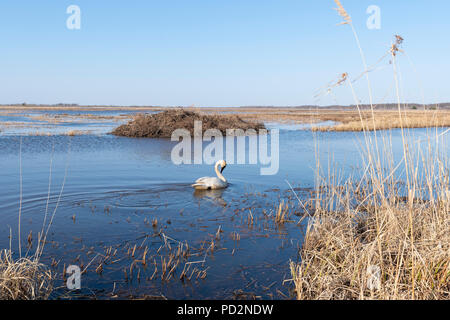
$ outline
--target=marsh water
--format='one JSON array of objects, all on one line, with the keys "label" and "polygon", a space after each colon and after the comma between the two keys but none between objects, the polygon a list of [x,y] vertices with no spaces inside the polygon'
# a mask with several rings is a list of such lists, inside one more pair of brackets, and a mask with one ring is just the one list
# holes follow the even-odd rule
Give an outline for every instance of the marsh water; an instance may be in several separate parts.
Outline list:
[{"label": "marsh water", "polygon": [[[344,176],[361,170],[361,147],[362,133],[314,133],[309,130],[271,123],[269,128],[279,128],[279,172],[274,175],[260,175],[260,165],[240,164],[229,164],[223,172],[230,184],[226,190],[195,192],[190,185],[200,176],[214,176],[213,166],[204,164],[176,165],[171,161],[171,151],[176,143],[166,139],[138,139],[112,136],[107,133],[115,124],[111,123],[98,130],[96,122],[87,124],[96,134],[35,136],[23,132],[5,131],[0,134],[0,248],[11,248],[18,257],[18,216],[20,207],[22,255],[34,253],[46,213],[46,224],[52,222],[41,260],[56,273],[56,288],[51,298],[152,298],[163,297],[171,299],[230,299],[237,298],[288,299],[292,297],[289,269],[289,260],[297,261],[307,221],[299,207],[297,197],[306,199],[314,187],[317,155],[324,161],[324,169],[329,163],[342,169]],[[70,265],[78,265],[83,272],[81,278],[81,290],[67,290],[64,270]],[[281,224],[275,221],[274,216],[280,203],[288,204],[289,221]],[[391,132],[392,146],[401,155],[401,135],[397,129]],[[426,129],[416,129],[416,138],[426,134]]]}]

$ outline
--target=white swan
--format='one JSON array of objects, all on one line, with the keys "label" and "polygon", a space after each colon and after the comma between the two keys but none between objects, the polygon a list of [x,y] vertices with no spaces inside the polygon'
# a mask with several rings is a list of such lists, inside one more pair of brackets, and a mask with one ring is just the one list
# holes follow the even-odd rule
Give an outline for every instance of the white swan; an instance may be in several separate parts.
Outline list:
[{"label": "white swan", "polygon": [[[191,185],[196,189],[203,190],[205,190],[222,189],[227,187],[228,183],[224,176],[223,177],[222,173],[227,164],[224,160],[221,160],[216,162],[215,166],[215,170],[217,177],[203,177],[196,180],[194,184]],[[220,166],[220,168],[221,166],[220,173],[218,167]]]}]

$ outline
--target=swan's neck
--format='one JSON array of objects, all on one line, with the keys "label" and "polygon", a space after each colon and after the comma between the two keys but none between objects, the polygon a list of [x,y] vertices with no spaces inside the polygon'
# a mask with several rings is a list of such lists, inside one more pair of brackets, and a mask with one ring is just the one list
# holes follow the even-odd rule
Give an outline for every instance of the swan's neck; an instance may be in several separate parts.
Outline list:
[{"label": "swan's neck", "polygon": [[217,174],[218,178],[224,182],[228,182],[227,181],[225,178],[220,172],[218,168],[220,164],[218,163],[216,163],[215,168],[216,176]]}]

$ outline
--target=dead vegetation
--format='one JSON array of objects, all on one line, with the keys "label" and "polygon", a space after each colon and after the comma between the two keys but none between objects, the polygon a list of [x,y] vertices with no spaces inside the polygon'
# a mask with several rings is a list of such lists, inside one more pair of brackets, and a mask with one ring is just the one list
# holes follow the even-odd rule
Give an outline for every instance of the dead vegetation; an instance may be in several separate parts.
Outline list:
[{"label": "dead vegetation", "polygon": [[[108,272],[120,268],[123,275],[123,280],[125,284],[138,284],[152,281],[164,283],[179,281],[184,283],[192,281],[198,281],[206,278],[209,267],[205,266],[208,255],[213,255],[214,240],[210,241],[206,240],[203,242],[201,247],[192,247],[185,241],[179,241],[168,236],[163,232],[155,230],[154,235],[146,235],[140,244],[134,244],[128,243],[124,246],[106,246],[103,253],[95,253],[94,247],[90,247],[86,255],[90,260],[86,267],[80,256],[73,262],[81,264],[82,274],[87,273],[89,266],[92,266],[96,273],[100,275],[104,272]],[[160,245],[154,246],[148,243],[155,241],[158,237],[161,241]]]},{"label": "dead vegetation", "polygon": [[75,114],[62,113],[58,114],[49,114],[29,115],[28,118],[33,121],[38,122],[45,122],[51,124],[78,123],[101,122],[116,122],[129,119],[131,117],[127,114],[119,115],[109,115],[87,114]]},{"label": "dead vegetation", "polygon": [[322,121],[335,121],[337,124],[330,126],[322,126],[312,127],[316,131],[365,131],[382,130],[398,128],[418,128],[441,127],[450,127],[450,111],[440,110],[403,110],[401,112],[389,110],[375,110],[374,112],[366,111],[330,112],[329,114],[323,113],[316,116]]},{"label": "dead vegetation", "polygon": [[[341,126],[342,130],[364,130],[364,142],[361,152],[365,168],[355,177],[350,177],[343,183],[335,167],[325,175],[321,172],[320,160],[317,164],[316,195],[312,200],[315,204],[313,214],[309,221],[302,249],[300,250],[301,262],[290,264],[297,299],[385,299],[420,300],[425,299],[450,300],[450,203],[448,154],[446,136],[431,129],[420,145],[409,128],[443,125],[450,119],[448,115],[444,118],[433,113],[406,111],[398,101],[398,110],[379,120],[373,107],[366,113],[358,109],[359,124],[357,119]],[[402,158],[395,160],[393,146],[386,142],[379,147],[377,129],[397,127],[401,129],[402,147]],[[396,57],[401,51],[398,47],[404,39],[397,35],[388,53],[396,76]],[[343,23],[351,26],[359,47],[359,42],[351,20],[339,1],[335,0],[339,15],[344,19]]]},{"label": "dead vegetation", "polygon": [[[48,267],[41,262],[42,255],[47,242],[47,238],[59,205],[66,181],[68,169],[68,162],[66,162],[66,168],[64,178],[56,204],[53,212],[49,212],[48,207],[50,196],[50,186],[48,190],[47,205],[43,219],[41,231],[37,233],[36,243],[38,244],[33,255],[29,252],[33,246],[33,233],[30,231],[27,238],[27,251],[23,252],[21,237],[21,228],[23,199],[22,186],[23,182],[22,167],[22,139],[20,139],[19,152],[19,173],[20,189],[19,193],[18,234],[18,252],[13,254],[12,245],[12,231],[10,228],[10,245],[9,249],[5,249],[0,252],[0,300],[43,300],[48,299],[53,290],[53,286],[54,276]],[[51,267],[57,266],[59,262],[52,258]],[[51,172],[49,175],[49,181],[51,181]],[[16,254],[18,258],[14,258]]]},{"label": "dead vegetation", "polygon": [[87,130],[70,130],[66,132],[65,131],[64,135],[71,136],[86,135],[91,133],[91,131]]},{"label": "dead vegetation", "polygon": [[[297,299],[450,299],[450,218],[448,213],[450,208],[450,200],[447,193],[441,193],[440,197],[424,203],[409,199],[406,203],[390,196],[394,190],[391,186],[380,186],[390,190],[387,197],[380,198],[380,190],[372,189],[372,182],[380,182],[370,180],[368,184],[356,191],[357,184],[348,181],[344,188],[332,190],[320,202],[310,223],[301,252],[301,264],[290,263]],[[321,205],[335,199],[339,208],[333,209]],[[359,198],[356,193],[369,195],[363,199]],[[360,199],[356,206],[351,204],[355,198]],[[379,275],[373,274],[373,270],[379,270]]]},{"label": "dead vegetation", "polygon": [[[255,127],[257,123],[270,122],[297,124],[312,124],[312,131],[368,131],[373,130],[374,126],[379,130],[401,128],[398,110],[393,109],[392,105],[375,105],[373,113],[367,105],[360,105],[358,110],[357,106],[313,107],[246,107],[200,108],[202,109],[189,107],[181,109],[170,108],[148,109],[143,108],[137,109],[118,108],[118,110],[135,110],[139,113],[128,123],[116,129],[118,135],[128,134],[134,137],[158,135],[164,127],[151,119],[151,115],[141,113],[147,111],[176,113],[181,110],[205,116],[216,117],[228,118],[226,124],[231,126],[230,128],[262,128],[262,125]],[[403,105],[402,118],[404,128],[450,127],[450,111],[447,105],[440,106],[428,106],[417,104]],[[86,114],[68,115],[70,114],[50,115],[43,115],[30,117],[34,122],[5,121],[0,124],[8,129],[17,128],[34,128],[39,129],[44,126],[71,123],[88,123],[92,120],[94,124],[98,122],[117,122],[127,120],[133,117],[129,114],[114,116],[109,116]],[[173,127],[178,119],[165,119],[163,123]],[[315,126],[313,124],[330,121],[336,123],[328,126]],[[230,123],[230,116],[239,120]],[[191,128],[186,123],[180,127]],[[47,124],[39,124],[38,121],[45,121]]]},{"label": "dead vegetation", "polygon": [[202,114],[198,112],[188,111],[182,109],[166,110],[156,114],[138,114],[128,123],[120,126],[111,133],[118,136],[135,137],[158,138],[170,138],[175,129],[185,129],[189,131],[193,137],[194,133],[194,121],[202,121],[202,133],[209,129],[218,129],[222,134],[226,134],[227,129],[241,129],[246,130],[250,129],[259,130],[265,128],[263,124],[255,122],[245,121],[235,115]]},{"label": "dead vegetation", "polygon": [[3,250],[0,254],[0,300],[28,300],[47,299],[52,291],[53,276],[46,266],[40,263],[36,259],[28,258],[21,258],[15,261],[13,258],[10,250]]}]

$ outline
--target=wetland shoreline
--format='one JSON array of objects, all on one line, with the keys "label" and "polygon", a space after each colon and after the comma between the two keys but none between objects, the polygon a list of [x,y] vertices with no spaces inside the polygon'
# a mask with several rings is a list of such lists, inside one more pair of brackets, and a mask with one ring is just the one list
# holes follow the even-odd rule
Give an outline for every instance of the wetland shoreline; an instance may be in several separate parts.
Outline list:
[{"label": "wetland shoreline", "polygon": [[[329,223],[355,207],[345,207],[338,211],[331,207],[318,207],[318,202],[334,203],[333,197],[339,196],[337,203],[349,203],[341,192],[352,185],[351,181],[337,184],[337,172],[329,178],[316,176],[317,157],[326,161],[319,167],[325,171],[342,169],[345,177],[363,172],[360,150],[354,146],[366,137],[360,132],[341,132],[286,129],[283,119],[317,121],[359,117],[358,113],[343,110],[322,112],[268,109],[246,114],[242,117],[263,118],[280,127],[280,172],[274,176],[261,177],[256,167],[241,165],[230,166],[230,187],[223,191],[200,193],[192,191],[190,183],[200,176],[210,173],[211,169],[208,165],[174,166],[170,159],[170,152],[175,144],[167,139],[136,139],[109,135],[111,129],[133,117],[136,111],[70,111],[66,110],[38,113],[4,112],[3,116],[46,131],[51,124],[54,134],[48,136],[22,131],[0,132],[1,160],[5,169],[0,174],[1,182],[10,187],[1,196],[2,234],[9,234],[8,226],[17,231],[17,211],[19,200],[19,149],[22,149],[23,172],[22,247],[32,251],[36,247],[47,199],[51,208],[58,208],[41,262],[54,276],[54,290],[49,299],[121,299],[126,298],[211,299],[292,299],[357,297],[351,294],[355,289],[347,284],[349,266],[342,270],[342,282],[328,282],[326,277],[319,279],[304,273],[304,269],[316,270],[321,267],[319,256],[333,253],[338,260],[331,260],[323,271],[331,274],[342,257],[332,250],[343,251],[340,247],[331,246],[329,251],[321,251],[323,234],[332,231],[329,241],[346,241],[354,256],[366,257],[359,251],[365,248],[358,239],[337,237],[362,232],[368,237],[385,237],[389,235],[371,233],[374,226],[372,216],[360,221],[358,229],[348,228],[347,219],[338,220],[339,224]],[[433,296],[428,289],[431,282],[424,282],[420,290],[424,297],[445,297],[446,274],[441,267],[445,252],[441,251],[433,260],[433,266],[439,268],[439,278],[429,277],[426,281],[436,281],[441,291]],[[79,265],[83,273],[83,289],[78,292],[67,292],[65,285],[68,276],[65,271],[68,265]],[[393,129],[390,133],[392,142],[392,157],[395,163],[402,162],[404,141],[400,131]],[[392,207],[374,212],[390,221],[390,210],[397,210],[408,221],[403,202],[396,202],[392,196]],[[324,225],[316,224],[305,239],[310,218],[318,213],[323,219]],[[307,289],[308,284],[299,279],[299,273],[309,278],[325,291]],[[368,213],[377,199],[367,198],[373,203],[365,204],[356,196],[349,202],[364,206]],[[406,288],[409,284],[409,269],[397,264]],[[13,233],[11,261],[17,261],[17,234]],[[67,169],[67,181],[60,204],[57,196]],[[373,194],[369,186],[381,184],[375,181],[354,193]],[[418,218],[423,211],[429,219],[433,211],[420,208],[412,214]],[[434,210],[442,216],[441,226],[448,226],[439,204]],[[431,256],[434,245],[420,247],[424,254]],[[431,231],[419,222],[413,227],[427,234]],[[427,135],[428,129],[411,129],[414,134]],[[298,255],[305,241],[308,252],[303,252],[303,262]],[[9,248],[9,240],[6,236],[0,243],[2,248]],[[416,264],[421,272],[429,272],[428,266]],[[411,291],[406,289],[400,295],[406,298]],[[317,194],[315,187],[318,180],[322,186]],[[445,111],[429,110],[430,114],[440,114]],[[391,250],[404,250],[390,243]],[[407,230],[408,225],[396,225],[401,230]],[[402,181],[390,181],[389,188]],[[439,135],[446,133],[444,128],[438,128]],[[50,194],[45,193],[51,180]],[[392,117],[398,112],[386,111]],[[330,154],[339,165],[335,167]],[[150,108],[144,112],[157,112]],[[410,254],[403,258],[411,260]],[[278,114],[274,122],[273,113]],[[49,179],[49,168],[53,176]]]},{"label": "wetland shoreline", "polygon": [[[0,106],[0,130],[7,132],[10,127],[31,127],[35,128],[49,126],[53,124],[88,124],[93,122],[122,124],[133,119],[135,115],[144,114],[152,114],[172,110],[183,110],[187,112],[193,112],[209,116],[220,115],[224,116],[229,115],[237,116],[246,122],[280,123],[288,125],[307,125],[307,129],[318,131],[372,131],[374,127],[378,130],[384,130],[402,128],[417,128],[450,127],[450,107],[446,103],[435,106],[424,106],[416,104],[401,107],[400,112],[394,105],[378,106],[372,112],[368,106],[360,106],[359,110],[353,106],[347,107],[341,106],[319,107],[310,106],[294,107],[203,107],[199,108],[191,107],[164,107],[80,106],[71,106],[67,107],[55,106]],[[24,121],[17,120],[22,117],[29,118]]]}]

